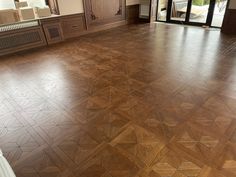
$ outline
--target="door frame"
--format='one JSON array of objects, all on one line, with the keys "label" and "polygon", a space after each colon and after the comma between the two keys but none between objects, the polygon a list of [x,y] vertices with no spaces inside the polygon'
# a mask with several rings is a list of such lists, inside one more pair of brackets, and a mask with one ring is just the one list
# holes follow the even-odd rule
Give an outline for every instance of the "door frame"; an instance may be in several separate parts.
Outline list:
[{"label": "door frame", "polygon": [[[213,18],[216,2],[216,0],[210,0],[210,4],[209,5],[207,18],[205,23],[195,22],[191,22],[190,19],[190,14],[192,6],[192,1],[194,0],[188,0],[187,10],[185,19],[184,21],[172,20],[171,17],[172,6],[173,0],[167,0],[167,14],[166,21],[162,21],[158,20],[158,12],[157,13],[156,17],[156,21],[161,22],[171,23],[176,24],[180,24],[196,26],[207,26],[216,28],[220,28],[222,27],[211,26]],[[157,5],[157,11],[158,11],[158,7],[159,3],[160,0],[158,0]],[[228,1],[228,5],[230,0],[226,0]]]},{"label": "door frame", "polygon": [[203,22],[191,22],[190,20],[190,16],[192,5],[193,0],[188,0],[188,2],[186,14],[185,19],[184,21],[172,20],[171,17],[172,10],[173,0],[168,0],[167,15],[167,22],[175,23],[180,24],[191,25],[200,26],[207,25],[205,26],[210,26],[213,18],[214,9],[216,0],[210,0],[210,2],[208,10],[207,18],[205,23]]}]

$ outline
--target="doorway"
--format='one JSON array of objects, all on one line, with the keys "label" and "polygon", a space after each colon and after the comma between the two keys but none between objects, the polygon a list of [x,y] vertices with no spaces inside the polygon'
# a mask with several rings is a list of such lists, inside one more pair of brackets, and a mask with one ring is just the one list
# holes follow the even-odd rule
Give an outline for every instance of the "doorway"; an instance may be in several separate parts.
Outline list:
[{"label": "doorway", "polygon": [[229,0],[159,0],[158,4],[157,13],[157,21],[160,21],[172,23],[183,24],[201,26],[218,27],[219,29],[222,25],[228,1]]}]

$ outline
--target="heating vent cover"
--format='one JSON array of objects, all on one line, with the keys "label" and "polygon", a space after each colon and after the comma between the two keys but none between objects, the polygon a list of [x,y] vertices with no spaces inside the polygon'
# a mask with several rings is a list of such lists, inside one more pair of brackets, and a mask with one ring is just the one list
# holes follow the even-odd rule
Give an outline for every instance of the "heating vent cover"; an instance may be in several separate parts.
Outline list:
[{"label": "heating vent cover", "polygon": [[12,31],[0,33],[0,56],[7,54],[14,53],[20,51],[38,47],[45,46],[46,44],[46,40],[41,27],[37,27],[33,28],[34,27],[30,28],[29,28]]},{"label": "heating vent cover", "polygon": [[61,23],[59,22],[53,22],[51,23],[47,23],[43,24],[43,27],[47,41],[48,45],[60,42],[64,40],[63,31],[62,33]]},{"label": "heating vent cover", "polygon": [[54,27],[56,28],[50,28],[48,29],[50,36],[51,40],[52,39],[60,37],[60,33],[58,28]]},{"label": "heating vent cover", "polygon": [[17,47],[28,44],[34,43],[42,40],[41,39],[39,32],[35,31],[27,33],[13,35],[11,36],[7,36],[0,39],[0,50],[12,48]]}]

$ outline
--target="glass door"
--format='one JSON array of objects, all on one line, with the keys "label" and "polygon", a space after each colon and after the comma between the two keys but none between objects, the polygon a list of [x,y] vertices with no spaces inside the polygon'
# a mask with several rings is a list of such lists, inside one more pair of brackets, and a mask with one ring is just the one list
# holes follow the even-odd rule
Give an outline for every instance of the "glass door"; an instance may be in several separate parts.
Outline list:
[{"label": "glass door", "polygon": [[192,0],[192,2],[191,6],[189,22],[204,24],[206,24],[207,26],[208,14],[211,13],[210,9],[211,1],[209,0]]},{"label": "glass door", "polygon": [[168,19],[173,22],[177,22],[184,23],[188,21],[187,19],[189,6],[190,2],[190,0],[170,0],[169,5],[170,7],[168,8],[172,10],[169,10]]},{"label": "glass door", "polygon": [[197,25],[202,26],[204,25],[209,26],[211,25],[213,10],[214,12],[214,1],[216,0],[169,0],[168,6],[167,19],[168,22],[179,23],[184,24]]},{"label": "glass door", "polygon": [[223,22],[224,17],[226,8],[229,0],[159,0],[158,2],[157,15],[157,21],[163,21],[172,23],[183,24],[200,26],[204,26],[221,27]]},{"label": "glass door", "polygon": [[214,10],[212,16],[213,14],[211,26],[216,27],[222,27],[223,22],[225,14],[226,8],[227,8],[228,0],[216,0],[214,7]]},{"label": "glass door", "polygon": [[157,21],[159,21],[166,22],[167,18],[168,1],[169,0],[159,0],[157,6]]}]

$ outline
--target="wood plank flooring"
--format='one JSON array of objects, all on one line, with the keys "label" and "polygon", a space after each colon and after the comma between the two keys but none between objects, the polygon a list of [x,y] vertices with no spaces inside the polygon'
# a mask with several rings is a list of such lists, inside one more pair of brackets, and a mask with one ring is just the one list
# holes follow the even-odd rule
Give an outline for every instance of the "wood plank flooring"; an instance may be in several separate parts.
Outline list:
[{"label": "wood plank flooring", "polygon": [[143,25],[124,26],[110,30],[88,35],[72,41],[49,47],[0,58],[0,147],[11,164],[18,177],[236,177],[236,37],[223,36],[218,30],[207,30],[200,28],[160,24],[141,24]]}]

